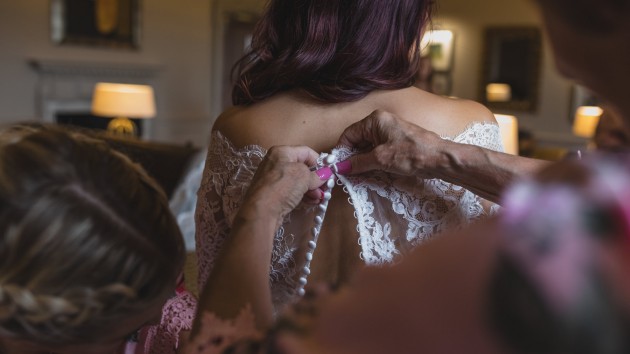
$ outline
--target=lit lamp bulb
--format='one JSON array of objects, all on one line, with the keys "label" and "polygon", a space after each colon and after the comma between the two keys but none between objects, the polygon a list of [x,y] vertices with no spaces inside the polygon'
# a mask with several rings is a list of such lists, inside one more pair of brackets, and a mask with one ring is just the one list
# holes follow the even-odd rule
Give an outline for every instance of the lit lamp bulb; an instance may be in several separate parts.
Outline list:
[{"label": "lit lamp bulb", "polygon": [[491,83],[486,86],[486,100],[489,102],[506,102],[511,100],[511,86],[507,84],[501,83]]},{"label": "lit lamp bulb", "polygon": [[603,109],[597,106],[580,106],[576,111],[573,127],[573,133],[577,136],[591,139],[593,137],[600,118],[603,113]]},{"label": "lit lamp bulb", "polygon": [[518,155],[519,151],[518,142],[518,122],[516,116],[508,115],[494,114],[500,129],[500,133],[504,149],[505,152],[514,155]]},{"label": "lit lamp bulb", "polygon": [[94,115],[113,118],[109,123],[107,128],[108,132],[120,135],[137,135],[137,130],[134,123],[128,118],[153,118],[156,112],[153,87],[145,85],[117,84],[113,83],[98,83],[95,87],[92,102],[92,112]]}]

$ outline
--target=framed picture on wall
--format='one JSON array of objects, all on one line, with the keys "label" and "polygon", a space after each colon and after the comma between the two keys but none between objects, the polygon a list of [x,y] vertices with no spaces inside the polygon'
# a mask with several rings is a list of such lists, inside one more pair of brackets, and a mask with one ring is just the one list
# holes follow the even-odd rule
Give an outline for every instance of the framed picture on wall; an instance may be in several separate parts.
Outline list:
[{"label": "framed picture on wall", "polygon": [[51,33],[53,42],[62,45],[82,45],[115,48],[124,48],[131,49],[139,47],[139,39],[140,17],[139,0],[51,0]]}]

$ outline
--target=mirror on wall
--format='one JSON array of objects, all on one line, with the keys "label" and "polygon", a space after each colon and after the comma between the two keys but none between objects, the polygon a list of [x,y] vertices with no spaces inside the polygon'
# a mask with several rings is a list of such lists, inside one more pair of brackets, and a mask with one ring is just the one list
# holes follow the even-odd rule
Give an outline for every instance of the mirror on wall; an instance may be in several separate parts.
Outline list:
[{"label": "mirror on wall", "polygon": [[537,107],[539,79],[541,56],[541,30],[536,27],[488,27],[485,31],[485,37],[479,91],[480,101],[493,110],[535,111]]}]

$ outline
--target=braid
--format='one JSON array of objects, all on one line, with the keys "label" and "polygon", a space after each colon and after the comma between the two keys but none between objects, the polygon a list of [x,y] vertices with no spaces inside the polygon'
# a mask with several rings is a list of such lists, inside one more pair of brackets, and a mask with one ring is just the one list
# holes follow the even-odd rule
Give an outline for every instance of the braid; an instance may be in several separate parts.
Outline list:
[{"label": "braid", "polygon": [[153,306],[172,292],[183,262],[184,246],[178,226],[168,207],[168,201],[155,182],[138,166],[103,142],[50,128],[43,131],[22,131],[25,135],[18,139],[20,130],[13,130],[8,138],[0,133],[0,335],[52,344],[87,343],[97,341],[104,331]]},{"label": "braid", "polygon": [[111,304],[122,304],[136,299],[135,292],[129,287],[120,284],[116,284],[95,290],[90,288],[71,290],[61,296],[34,294],[31,290],[15,284],[0,285],[0,323],[4,323],[0,330],[0,334],[11,335],[19,334],[13,328],[25,329],[33,336],[45,341],[57,341],[70,338],[59,338],[72,329],[83,326],[92,317],[102,315],[113,309]]}]

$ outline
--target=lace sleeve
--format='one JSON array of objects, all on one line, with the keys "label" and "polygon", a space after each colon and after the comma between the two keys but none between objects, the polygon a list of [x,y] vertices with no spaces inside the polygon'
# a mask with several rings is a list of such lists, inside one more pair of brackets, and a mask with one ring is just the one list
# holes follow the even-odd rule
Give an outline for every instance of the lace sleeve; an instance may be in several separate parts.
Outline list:
[{"label": "lace sleeve", "polygon": [[217,354],[224,353],[229,347],[232,353],[239,346],[247,346],[249,342],[259,341],[262,337],[261,333],[255,328],[254,316],[251,310],[250,306],[246,306],[236,318],[232,320],[222,320],[213,314],[208,312],[201,314],[201,318],[199,332],[191,339],[187,340],[181,353],[186,354]]},{"label": "lace sleeve", "polygon": [[290,349],[279,345],[280,339],[292,336],[301,341],[311,338],[318,324],[321,310],[331,295],[335,294],[336,288],[324,283],[319,283],[308,289],[307,294],[296,302],[284,308],[283,312],[270,329],[264,332],[259,331],[255,326],[255,317],[250,305],[246,305],[235,319],[227,320],[222,320],[212,313],[202,313],[199,330],[192,338],[182,340],[185,342],[182,353],[187,354],[217,354],[222,353],[257,354],[276,353],[295,354],[307,352],[301,343]]},{"label": "lace sleeve", "polygon": [[180,346],[180,342],[181,338],[185,338],[186,334],[192,329],[192,325],[196,310],[197,301],[192,294],[184,290],[179,290],[177,295],[167,301],[163,307],[160,323],[156,325],[144,328],[140,331],[139,338],[139,346],[143,348],[142,353],[155,354],[173,354]]},{"label": "lace sleeve", "polygon": [[198,268],[198,290],[202,291],[215,259],[223,243],[229,232],[228,224],[221,204],[220,191],[224,188],[226,171],[217,168],[221,158],[213,139],[209,147],[202,179],[197,196],[197,204],[195,214],[195,222],[196,226],[195,237]]},{"label": "lace sleeve", "polygon": [[[463,133],[452,139],[455,142],[479,146],[493,151],[504,152],[504,149],[500,133],[500,129],[498,125],[494,123],[474,123],[463,132]],[[476,202],[474,204],[481,207],[484,215],[494,215],[500,210],[500,206],[475,195]]]},{"label": "lace sleeve", "polygon": [[196,228],[195,237],[198,266],[198,281],[199,291],[202,291],[215,260],[222,246],[230,231],[233,219],[241,204],[253,176],[265,153],[262,149],[251,147],[240,149],[234,148],[226,138],[218,132],[213,132],[209,146],[203,176],[197,196],[197,204],[195,214]]},{"label": "lace sleeve", "polygon": [[476,122],[467,127],[462,133],[453,138],[443,137],[443,139],[450,140],[458,143],[476,145],[488,149],[496,151],[503,152],[504,150],[501,138],[499,125],[495,123],[480,122]]},{"label": "lace sleeve", "polygon": [[[249,145],[241,147],[234,146],[232,142],[218,131],[214,131],[211,137],[204,171],[197,197],[195,242],[198,261],[198,279],[199,291],[203,290],[206,280],[214,265],[214,262],[231,230],[231,226],[257,169],[266,154],[266,150],[259,145]],[[277,311],[293,297],[296,290],[295,266],[294,256],[303,233],[310,233],[309,228],[304,228],[301,222],[309,212],[308,210],[296,210],[287,216],[275,234],[270,268],[270,281],[272,285],[272,299],[274,303],[274,311]]]}]

